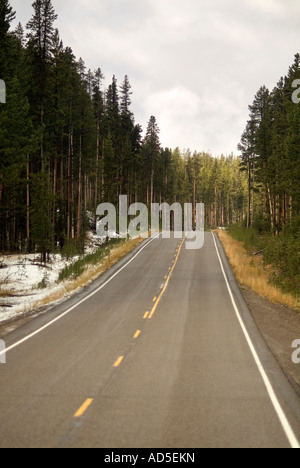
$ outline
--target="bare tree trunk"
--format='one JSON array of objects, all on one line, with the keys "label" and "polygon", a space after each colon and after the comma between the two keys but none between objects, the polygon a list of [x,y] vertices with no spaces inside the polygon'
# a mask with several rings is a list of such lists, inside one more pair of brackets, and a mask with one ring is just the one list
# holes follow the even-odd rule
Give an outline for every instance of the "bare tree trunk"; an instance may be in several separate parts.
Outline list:
[{"label": "bare tree trunk", "polygon": [[70,171],[70,157],[71,159],[70,152],[70,133],[69,135],[69,147],[67,161],[67,190],[66,188],[67,194],[67,219],[67,230],[66,235],[67,233],[67,239],[71,238],[70,237],[71,224],[70,203],[70,176],[71,178]]},{"label": "bare tree trunk", "polygon": [[1,172],[0,173],[0,208],[2,204],[2,198],[3,188],[2,179],[3,181],[3,176]]},{"label": "bare tree trunk", "polygon": [[248,190],[247,209],[247,229],[250,229],[251,221],[251,169],[250,160],[249,158],[248,165]]},{"label": "bare tree trunk", "polygon": [[275,217],[276,233],[277,237],[279,235],[280,219],[280,196],[278,195],[276,195],[275,200]]},{"label": "bare tree trunk", "polygon": [[271,225],[272,230],[274,230],[274,211],[272,203],[271,193],[268,184],[267,185],[267,189],[268,199],[269,207],[270,211]]},{"label": "bare tree trunk", "polygon": [[146,205],[149,206],[149,185],[147,182],[146,193]]},{"label": "bare tree trunk", "polygon": [[97,121],[97,130],[96,149],[96,172],[95,181],[94,200],[94,205],[95,213],[96,213],[98,202],[99,178],[99,166],[100,146],[100,129],[99,118]]},{"label": "bare tree trunk", "polygon": [[152,205],[153,201],[154,187],[153,183],[154,185],[154,171],[152,168],[151,175],[151,191],[150,202]]},{"label": "bare tree trunk", "polygon": [[78,183],[78,191],[77,212],[77,223],[76,236],[77,240],[79,240],[81,233],[81,226],[82,206],[82,135],[80,135],[79,152],[79,162]]},{"label": "bare tree trunk", "polygon": [[55,198],[57,190],[57,160],[56,156],[54,160],[53,177],[53,199],[52,216],[53,234],[53,238],[52,240],[54,245],[54,236],[56,220],[56,205]]},{"label": "bare tree trunk", "polygon": [[30,164],[29,155],[27,155],[27,159],[26,178],[26,230],[27,248],[29,248],[30,240],[30,186],[29,182],[30,172]]},{"label": "bare tree trunk", "polygon": [[214,223],[217,228],[218,223],[217,216],[217,188],[215,185],[215,193],[214,210]]},{"label": "bare tree trunk", "polygon": [[255,194],[254,190],[255,184],[255,160],[253,156],[253,160],[252,177],[252,198],[251,215],[251,220],[250,224],[252,228],[253,226],[255,211],[255,204],[254,200]]},{"label": "bare tree trunk", "polygon": [[194,177],[193,184],[193,225],[192,227],[194,232],[196,229],[197,220],[196,217],[196,177]]}]

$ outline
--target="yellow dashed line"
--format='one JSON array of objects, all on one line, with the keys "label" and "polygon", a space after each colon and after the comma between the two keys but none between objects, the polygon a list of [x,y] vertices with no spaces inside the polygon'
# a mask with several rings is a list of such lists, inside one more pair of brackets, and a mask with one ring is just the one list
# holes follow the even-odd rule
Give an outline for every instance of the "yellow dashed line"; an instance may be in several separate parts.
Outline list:
[{"label": "yellow dashed line", "polygon": [[153,316],[162,297],[167,288],[170,278],[173,272],[178,261],[179,256],[183,245],[185,240],[185,236],[181,243],[175,260],[172,267],[169,268],[170,273],[169,274],[166,278],[166,281],[164,286],[158,298],[155,298],[155,303],[148,317],[148,319],[151,319]]},{"label": "yellow dashed line", "polygon": [[113,367],[119,367],[122,362],[124,358],[124,356],[120,356],[114,364]]},{"label": "yellow dashed line", "polygon": [[90,398],[88,399],[87,399],[74,415],[75,418],[78,418],[82,416],[87,410],[91,405],[93,403],[94,399]]}]

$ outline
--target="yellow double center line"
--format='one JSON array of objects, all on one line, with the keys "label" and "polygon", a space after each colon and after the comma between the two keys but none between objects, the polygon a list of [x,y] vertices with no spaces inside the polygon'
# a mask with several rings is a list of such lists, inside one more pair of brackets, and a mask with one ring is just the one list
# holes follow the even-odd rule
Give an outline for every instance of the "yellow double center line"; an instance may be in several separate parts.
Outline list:
[{"label": "yellow double center line", "polygon": [[[161,299],[165,292],[169,283],[172,274],[175,268],[179,258],[179,256],[185,240],[186,235],[182,241],[177,251],[177,254],[172,266],[169,270],[169,274],[165,278],[165,283],[163,288],[159,296],[154,298],[154,305],[150,313],[146,312],[144,318],[151,319],[153,316]],[[77,411],[74,415],[74,418],[79,418],[85,414],[89,407],[93,404],[94,400],[93,398],[88,398],[83,404]],[[113,367],[118,368],[124,359],[124,356],[120,356],[114,364]],[[138,338],[141,332],[140,330],[137,330],[134,336],[134,340]]]},{"label": "yellow double center line", "polygon": [[170,268],[169,273],[166,278],[166,280],[163,289],[162,289],[160,294],[156,299],[155,303],[149,315],[148,314],[148,319],[151,319],[153,316],[167,288],[172,274],[175,268],[179,258],[180,253],[184,243],[186,237],[185,235],[178,249],[177,254],[172,267]]}]

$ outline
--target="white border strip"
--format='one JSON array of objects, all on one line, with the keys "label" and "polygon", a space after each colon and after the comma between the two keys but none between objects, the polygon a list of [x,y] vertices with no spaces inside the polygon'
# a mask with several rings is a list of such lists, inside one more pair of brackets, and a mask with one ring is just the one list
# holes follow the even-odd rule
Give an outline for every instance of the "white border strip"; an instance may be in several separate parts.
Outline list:
[{"label": "white border strip", "polygon": [[217,254],[230,297],[232,303],[237,317],[247,342],[260,373],[274,408],[289,442],[292,448],[299,449],[300,447],[299,443],[289,422],[277,398],[270,381],[265,371],[256,351],[246,328],[244,324],[237,306],[231,289],[224,269],[215,238],[214,234],[212,233]]},{"label": "white border strip", "polygon": [[131,263],[132,263],[139,254],[155,239],[159,237],[159,234],[157,234],[138,251],[131,259],[112,276],[104,283],[101,286],[78,302],[76,304],[60,315],[32,333],[8,347],[4,350],[0,352],[0,358],[4,354],[8,352],[34,337],[67,315],[76,308],[83,303],[92,297],[105,287],[109,283],[122,271]]}]

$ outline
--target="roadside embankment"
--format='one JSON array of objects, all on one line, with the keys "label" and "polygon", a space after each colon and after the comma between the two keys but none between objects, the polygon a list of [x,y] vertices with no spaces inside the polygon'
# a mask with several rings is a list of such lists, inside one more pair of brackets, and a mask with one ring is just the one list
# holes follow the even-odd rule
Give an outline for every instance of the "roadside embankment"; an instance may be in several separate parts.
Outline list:
[{"label": "roadside embankment", "polygon": [[300,311],[300,305],[298,299],[292,295],[282,292],[279,288],[272,284],[270,282],[273,275],[272,267],[264,264],[262,255],[256,252],[250,255],[244,247],[243,243],[232,238],[226,231],[220,230],[217,233],[232,267],[239,284],[248,286],[254,292],[274,303],[280,303]]},{"label": "roadside embankment", "polygon": [[291,295],[283,293],[277,288],[269,283],[272,273],[271,268],[264,266],[262,256],[258,254],[254,255],[250,255],[243,246],[243,243],[233,239],[226,231],[218,231],[218,235],[235,274],[236,278],[239,283],[241,291],[258,328],[269,348],[299,396],[300,396],[300,364],[296,364],[292,359],[293,348],[292,347],[293,341],[300,338],[300,321],[299,304],[296,298]]},{"label": "roadside embankment", "polygon": [[0,281],[0,323],[18,319],[22,317],[29,316],[48,305],[56,304],[68,298],[103,274],[112,266],[128,254],[142,242],[143,238],[136,238],[112,246],[108,249],[104,246],[87,255],[70,259],[63,259],[60,254],[51,255],[51,260],[45,265],[41,264],[34,255],[25,255],[1,256]]}]

